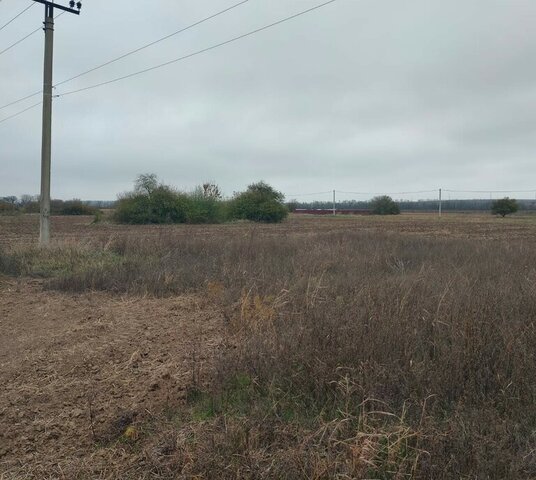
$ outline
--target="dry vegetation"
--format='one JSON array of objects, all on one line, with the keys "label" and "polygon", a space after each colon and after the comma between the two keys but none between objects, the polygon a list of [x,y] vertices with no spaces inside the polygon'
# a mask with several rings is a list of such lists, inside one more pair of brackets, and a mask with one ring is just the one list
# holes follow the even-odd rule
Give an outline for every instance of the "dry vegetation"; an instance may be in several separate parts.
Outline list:
[{"label": "dry vegetation", "polygon": [[[21,465],[8,442],[1,452],[6,478],[157,479],[189,478],[306,479],[498,479],[536,478],[536,381],[536,275],[535,222],[529,217],[504,221],[473,216],[444,218],[442,223],[429,216],[402,217],[395,219],[292,219],[283,225],[255,227],[244,224],[215,227],[124,227],[78,225],[71,228],[72,236],[45,253],[26,245],[26,236],[6,226],[0,269],[12,278],[38,277],[44,298],[105,295],[108,301],[118,298],[155,305],[184,298],[196,299],[197,311],[221,312],[221,338],[202,374],[192,349],[190,372],[162,403],[153,402],[150,413],[124,422],[113,436],[107,430],[91,432],[89,420],[78,433],[85,448],[75,457],[31,457]],[[166,310],[152,316],[148,310],[144,322],[173,336]],[[134,337],[140,321],[121,320],[112,333],[128,329]],[[125,372],[111,383],[129,385],[129,372]],[[7,420],[13,406],[0,407],[0,420]],[[162,342],[162,349],[173,349],[169,342]]]}]

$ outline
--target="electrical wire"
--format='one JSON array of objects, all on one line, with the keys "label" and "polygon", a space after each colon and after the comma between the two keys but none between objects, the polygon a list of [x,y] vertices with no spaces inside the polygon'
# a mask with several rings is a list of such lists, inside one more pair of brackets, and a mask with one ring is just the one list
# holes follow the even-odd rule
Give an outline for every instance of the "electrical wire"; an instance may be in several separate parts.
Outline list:
[{"label": "electrical wire", "polygon": [[38,95],[42,93],[42,90],[40,90],[27,96],[12,102],[4,105],[0,107],[0,110],[16,104],[21,102],[25,100],[33,97]]},{"label": "electrical wire", "polygon": [[163,37],[119,56],[113,59],[88,70],[76,75],[56,84],[55,86],[59,86],[86,75],[125,58],[141,51],[157,44],[179,34],[217,17],[242,5],[249,2],[249,0],[243,0],[238,3],[187,26]]},{"label": "electrical wire", "polygon": [[58,97],[62,97],[86,91],[134,77],[135,76],[150,72],[193,57],[221,47],[253,35],[273,27],[289,21],[333,3],[338,0],[331,0],[297,13],[280,20],[256,29],[241,35],[197,51],[169,61],[138,71],[103,82],[78,89],[72,90],[58,95]]},{"label": "electrical wire", "polygon": [[[236,4],[235,4],[185,27],[174,32],[126,53],[67,79],[55,84],[55,86],[60,86],[93,72],[143,50],[170,38],[217,17],[242,5],[250,1],[248,0],[243,0]],[[16,104],[40,94],[43,90],[40,90],[4,105],[0,106],[0,110]],[[38,29],[6,49],[6,51],[38,31]],[[0,55],[5,52],[1,51]]]},{"label": "electrical wire", "polygon": [[[1,55],[5,53],[11,49],[39,31],[42,30],[42,27],[38,27],[38,28],[28,34],[19,40],[9,46],[0,52],[0,56]],[[20,99],[7,105],[8,106],[19,102],[36,95],[42,92],[40,91],[38,92],[28,96],[23,99]],[[60,13],[54,18],[56,19],[65,13],[67,13],[64,11]],[[0,109],[6,107],[4,106],[0,108]]]},{"label": "electrical wire", "polygon": [[336,193],[346,194],[361,195],[403,195],[414,194],[433,193],[437,193],[437,190],[428,190],[424,191],[417,191],[395,192],[358,192],[340,191],[336,191]]},{"label": "electrical wire", "polygon": [[[155,66],[101,83],[87,87],[55,95],[56,98],[74,94],[119,81],[169,65],[223,46],[237,41],[286,22],[326,6],[335,2],[337,0],[330,0],[323,3],[297,13],[280,20],[256,29],[249,32],[220,43],[211,46],[206,48],[164,63],[159,65]],[[42,92],[40,91],[0,107],[0,109],[13,105],[21,101],[32,97]],[[0,124],[12,118],[13,118],[38,105],[38,103],[4,119],[0,120]]]},{"label": "electrical wire", "polygon": [[325,192],[306,193],[304,194],[296,194],[288,195],[290,194],[285,194],[285,197],[289,198],[296,197],[310,196],[321,195],[330,194],[334,192],[332,191],[327,191]]},{"label": "electrical wire", "polygon": [[35,5],[35,2],[33,2],[24,9],[14,17],[6,23],[0,27],[0,31],[1,31],[13,22],[28,10],[33,6]]},{"label": "electrical wire", "polygon": [[26,112],[27,111],[32,109],[42,104],[42,102],[39,102],[18,112],[14,114],[0,120],[0,124],[16,117]]},{"label": "electrical wire", "polygon": [[441,191],[445,192],[452,193],[536,193],[536,190],[449,190],[444,189]]},{"label": "electrical wire", "polygon": [[4,50],[0,51],[0,55],[4,54],[5,53],[13,48],[22,42],[42,29],[42,27],[39,27],[33,31],[17,41],[6,48]]}]

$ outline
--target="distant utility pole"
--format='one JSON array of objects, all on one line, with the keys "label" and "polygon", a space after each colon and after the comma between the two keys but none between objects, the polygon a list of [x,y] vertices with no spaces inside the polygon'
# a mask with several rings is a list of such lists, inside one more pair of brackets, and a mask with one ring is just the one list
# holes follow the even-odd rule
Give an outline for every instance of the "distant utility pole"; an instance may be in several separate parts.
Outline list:
[{"label": "distant utility pole", "polygon": [[333,215],[336,216],[336,190],[333,190]]},{"label": "distant utility pole", "polygon": [[45,19],[44,23],[45,39],[44,64],[43,99],[42,142],[41,173],[40,214],[40,235],[39,242],[41,246],[45,246],[49,244],[50,240],[50,188],[51,166],[51,142],[53,71],[53,47],[54,25],[54,8],[79,15],[82,5],[80,1],[71,0],[69,4],[70,8],[45,0],[32,0],[45,5]]},{"label": "distant utility pole", "polygon": [[442,215],[442,190],[440,187],[439,192],[439,217],[443,216]]}]

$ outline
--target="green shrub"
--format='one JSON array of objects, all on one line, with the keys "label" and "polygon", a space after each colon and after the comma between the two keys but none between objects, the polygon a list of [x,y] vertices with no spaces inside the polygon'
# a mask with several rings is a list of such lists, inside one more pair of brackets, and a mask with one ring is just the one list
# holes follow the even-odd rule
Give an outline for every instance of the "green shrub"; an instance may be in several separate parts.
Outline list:
[{"label": "green shrub", "polygon": [[114,218],[118,223],[141,224],[146,223],[148,218],[149,200],[147,196],[140,194],[132,193],[129,193],[119,196],[114,213]]},{"label": "green shrub", "polygon": [[517,201],[514,199],[506,198],[495,200],[492,204],[492,214],[496,215],[500,215],[504,218],[508,214],[516,213],[519,208]]},{"label": "green shrub", "polygon": [[208,197],[200,195],[195,191],[189,198],[190,202],[189,209],[187,213],[187,219],[188,223],[200,224],[203,223],[219,223],[224,221],[225,217],[222,202],[216,198]]},{"label": "green shrub", "polygon": [[269,223],[280,222],[288,215],[288,209],[283,203],[284,196],[263,182],[250,185],[246,191],[235,195],[232,200],[226,202],[221,199],[221,194],[218,186],[211,183],[206,183],[196,188],[193,192],[188,194],[180,192],[166,185],[158,184],[157,177],[152,174],[144,174],[137,178],[134,191],[126,193],[119,197],[114,216],[115,220],[121,223],[136,224],[162,224],[177,223],[206,224],[220,223],[228,219],[244,219],[259,222],[265,222]]},{"label": "green shrub", "polygon": [[127,193],[118,200],[114,217],[119,223],[138,224],[156,224],[185,223],[190,209],[190,202],[187,196],[174,191],[168,187],[164,186],[159,186],[149,194],[138,192]]},{"label": "green shrub", "polygon": [[219,190],[217,186],[212,184],[206,184],[202,187],[198,187],[193,193],[188,194],[180,192],[166,185],[158,184],[156,175],[151,174],[143,174],[136,181],[135,190],[121,196],[117,203],[114,216],[115,220],[121,223],[138,224],[206,223],[221,223],[225,218],[224,204],[219,197]]},{"label": "green shrub", "polygon": [[373,214],[378,215],[396,215],[400,214],[400,209],[396,202],[394,202],[392,198],[386,195],[382,196],[378,196],[372,199],[370,203]]},{"label": "green shrub", "polygon": [[188,219],[188,213],[191,209],[191,201],[186,194],[174,191],[172,188],[165,186],[160,186],[152,192],[149,198],[149,203],[151,218],[151,223],[185,223]]},{"label": "green shrub", "polygon": [[243,219],[257,222],[274,223],[282,222],[288,215],[288,209],[283,203],[284,198],[283,194],[264,182],[260,182],[255,184],[251,184],[246,191],[236,194],[229,204],[229,214],[232,219]]},{"label": "green shrub", "polygon": [[103,217],[103,213],[101,210],[97,209],[94,215],[94,218],[92,224],[96,224],[101,222]]}]

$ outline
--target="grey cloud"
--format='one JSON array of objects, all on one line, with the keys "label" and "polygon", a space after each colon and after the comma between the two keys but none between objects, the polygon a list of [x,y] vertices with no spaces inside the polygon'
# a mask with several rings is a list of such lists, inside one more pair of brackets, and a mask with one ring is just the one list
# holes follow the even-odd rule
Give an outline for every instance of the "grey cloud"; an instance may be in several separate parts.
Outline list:
[{"label": "grey cloud", "polygon": [[[536,147],[534,103],[535,98],[536,4],[531,0],[416,0],[410,1],[338,0],[333,5],[235,44],[126,81],[55,100],[53,194],[59,197],[110,198],[129,188],[136,174],[152,170],[167,182],[188,189],[208,178],[220,182],[227,194],[245,187],[248,182],[263,178],[288,193],[303,193],[336,189],[356,191],[428,190],[440,187],[458,189],[534,189],[532,157]],[[222,0],[208,2],[161,0],[148,8],[145,2],[111,2],[86,0],[81,18],[58,18],[56,33],[56,80],[61,80],[234,3]],[[101,81],[180,56],[247,31],[315,4],[313,0],[251,0],[247,5],[130,58],[58,88],[57,94]],[[36,192],[39,184],[40,114],[38,108],[0,126],[0,195]],[[42,38],[38,35],[0,58],[0,105],[39,88],[42,64]],[[0,35],[0,46],[35,27],[41,20],[38,6]],[[0,19],[17,11],[19,4],[13,0],[0,4]],[[25,104],[0,112],[0,118]]]}]

